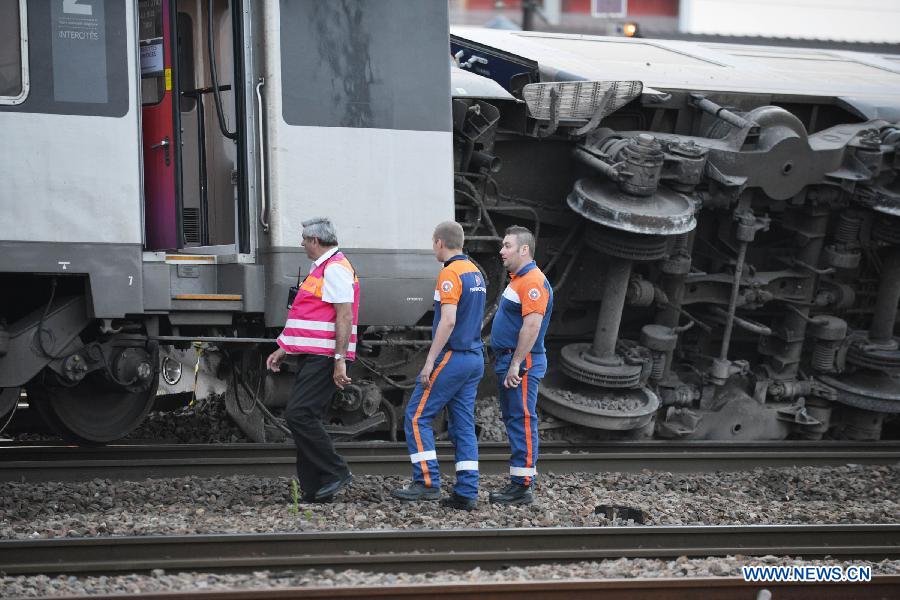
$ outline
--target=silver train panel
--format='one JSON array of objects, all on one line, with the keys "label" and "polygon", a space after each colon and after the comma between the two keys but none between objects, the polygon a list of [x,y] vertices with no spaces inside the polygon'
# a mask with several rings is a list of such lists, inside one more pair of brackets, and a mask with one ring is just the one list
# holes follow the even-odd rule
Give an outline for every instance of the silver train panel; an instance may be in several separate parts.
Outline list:
[{"label": "silver train panel", "polygon": [[[453,218],[452,177],[452,145],[449,104],[449,64],[446,45],[447,17],[443,3],[435,0],[410,5],[387,6],[388,12],[402,22],[381,30],[387,39],[369,40],[364,49],[332,43],[329,36],[346,39],[346,33],[327,31],[328,23],[315,16],[323,3],[308,2],[272,3],[266,4],[266,109],[271,231],[269,237],[271,247],[289,247],[299,245],[301,220],[314,216],[329,216],[335,223],[343,247],[429,250],[431,224]],[[398,55],[407,34],[414,30],[435,42],[424,47],[425,52],[401,62],[387,62]],[[375,81],[341,81],[341,59],[354,66],[365,52],[371,52],[368,77]],[[331,71],[311,78],[282,63],[304,60],[300,52],[312,53],[312,59]],[[305,25],[304,15],[327,30],[309,29],[305,45],[286,48],[283,27],[293,39],[304,38],[296,28]],[[373,7],[357,2],[356,9],[365,20],[387,9],[383,3]],[[430,89],[415,79],[423,67],[432,73],[438,89]],[[329,85],[308,98],[296,98],[296,89],[311,85],[309,79],[317,86]],[[318,97],[344,110],[325,111],[312,102]],[[409,223],[428,223],[422,231],[408,227]],[[343,85],[367,86],[367,90],[344,90]],[[431,13],[438,17],[419,22],[415,19]],[[326,58],[329,52],[348,53],[342,57]],[[286,107],[285,99],[298,102]],[[281,14],[287,5],[291,11]]]},{"label": "silver train panel", "polygon": [[[309,262],[299,247],[302,221],[315,216],[328,216],[334,221],[341,244],[359,271],[363,296],[361,321],[368,324],[413,325],[431,306],[431,288],[438,266],[430,255],[430,238],[433,225],[454,218],[452,174],[453,154],[449,104],[450,96],[449,58],[445,41],[448,28],[445,2],[434,0],[412,4],[394,1],[372,5],[357,3],[351,7],[308,1],[265,4],[265,104],[268,192],[268,232],[261,236],[260,253],[267,272],[266,324],[274,327],[284,322],[287,287],[295,284],[298,267],[304,274]],[[415,36],[416,54],[409,54],[410,35]],[[355,69],[363,60],[367,69]]]},{"label": "silver train panel", "polygon": [[[345,247],[343,249],[360,277],[361,300],[360,305],[360,323],[367,325],[413,325],[433,306],[433,295],[434,283],[440,268],[431,251],[372,249]],[[302,278],[307,274],[310,262],[301,248],[281,247],[260,253],[266,267],[266,325],[270,327],[282,327],[287,314],[286,301],[289,287],[297,284],[298,268]],[[431,232],[426,226],[422,231],[427,239]]]},{"label": "silver train panel", "polygon": [[[76,40],[58,44],[58,35],[66,32],[62,4],[29,2],[28,20],[32,33],[29,43],[31,78],[29,95],[22,104],[0,107],[0,129],[5,140],[16,140],[0,145],[0,208],[0,240],[127,244],[142,243],[141,162],[138,112],[135,106],[136,71],[133,6],[129,3],[90,3],[98,40]],[[45,42],[47,21],[57,36],[51,43]],[[80,88],[108,83],[109,90],[93,91]],[[0,258],[0,270],[7,270],[5,256]],[[51,82],[48,63],[55,69]]]},{"label": "silver train panel", "polygon": [[79,275],[89,275],[92,303],[88,313],[97,318],[119,318],[129,314],[143,313],[143,284],[141,270],[141,249],[140,244],[63,243],[0,241],[0,273],[34,273],[57,274],[66,276]]}]

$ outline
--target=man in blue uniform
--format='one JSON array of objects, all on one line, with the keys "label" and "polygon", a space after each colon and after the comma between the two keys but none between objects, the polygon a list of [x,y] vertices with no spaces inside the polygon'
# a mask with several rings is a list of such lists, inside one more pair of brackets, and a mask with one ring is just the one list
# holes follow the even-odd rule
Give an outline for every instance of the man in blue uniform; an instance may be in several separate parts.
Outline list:
[{"label": "man in blue uniform", "polygon": [[406,501],[435,500],[440,497],[440,475],[431,425],[433,419],[446,405],[449,413],[449,434],[455,448],[456,483],[452,494],[441,502],[444,506],[471,511],[476,507],[479,476],[477,443],[474,416],[476,390],[484,372],[483,346],[481,332],[486,294],[486,282],[478,269],[462,252],[464,232],[457,222],[448,221],[437,225],[433,235],[433,248],[436,258],[444,265],[439,275],[434,293],[435,311],[432,333],[433,341],[405,413],[405,433],[413,471],[413,481],[409,486],[391,491],[394,497]]},{"label": "man in blue uniform", "polygon": [[490,493],[490,503],[509,504],[529,504],[533,501],[532,488],[538,455],[538,422],[536,410],[539,384],[546,372],[547,364],[544,343],[544,338],[551,316],[553,301],[553,292],[549,282],[534,261],[535,237],[526,227],[514,226],[506,230],[500,253],[504,266],[510,274],[511,281],[503,293],[499,307],[493,321],[491,339],[496,358],[495,369],[499,383],[499,401],[511,448],[510,467],[510,484],[500,491]]}]

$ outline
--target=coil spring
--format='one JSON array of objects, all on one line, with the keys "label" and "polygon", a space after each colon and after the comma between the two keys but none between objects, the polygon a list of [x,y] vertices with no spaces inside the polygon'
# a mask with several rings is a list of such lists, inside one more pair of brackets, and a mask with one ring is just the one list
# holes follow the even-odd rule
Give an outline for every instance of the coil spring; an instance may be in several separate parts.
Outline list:
[{"label": "coil spring", "polygon": [[668,236],[654,235],[642,235],[617,230],[603,226],[596,225],[587,229],[583,239],[588,246],[610,256],[637,261],[653,261],[661,259],[666,255]]},{"label": "coil spring", "polygon": [[654,380],[661,380],[664,374],[666,363],[666,357],[664,353],[660,352],[652,352],[652,364],[650,378]]},{"label": "coil spring", "polygon": [[851,213],[844,212],[839,215],[835,237],[838,242],[843,243],[850,243],[858,240],[861,226],[861,218]]},{"label": "coil spring", "polygon": [[833,343],[821,342],[814,345],[812,360],[813,369],[824,372],[829,372],[833,370],[837,351],[837,347]]}]

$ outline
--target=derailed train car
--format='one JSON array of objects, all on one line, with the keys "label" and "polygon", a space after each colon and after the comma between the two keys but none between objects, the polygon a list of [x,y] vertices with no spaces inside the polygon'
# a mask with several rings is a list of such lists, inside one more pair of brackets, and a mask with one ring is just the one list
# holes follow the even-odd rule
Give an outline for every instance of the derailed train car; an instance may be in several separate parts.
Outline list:
[{"label": "derailed train car", "polygon": [[527,223],[526,208],[540,227],[540,257],[557,290],[551,332],[562,347],[541,389],[540,406],[553,416],[597,430],[595,435],[651,435],[665,438],[739,440],[834,437],[878,440],[885,422],[900,412],[900,354],[895,330],[900,292],[900,61],[895,57],[856,53],[460,29],[452,37],[452,51],[463,67],[498,82],[518,100],[513,104],[454,99],[457,146],[457,204],[469,204],[477,218],[517,209]]},{"label": "derailed train car", "polygon": [[688,439],[879,438],[884,420],[900,410],[899,354],[894,333],[900,283],[896,142],[900,141],[900,62],[871,55],[468,30],[454,32],[447,55],[447,3],[188,0],[0,0],[0,209],[0,414],[13,411],[22,389],[47,422],[78,442],[101,443],[120,438],[140,423],[160,392],[223,393],[228,411],[254,440],[279,439],[279,419],[292,374],[266,374],[263,361],[286,314],[285,297],[309,264],[299,247],[301,219],[324,214],[335,220],[343,249],[360,272],[363,300],[353,386],[335,396],[328,417],[338,437],[393,436],[428,342],[432,288],[438,266],[427,248],[432,224],[455,215],[468,231],[467,249],[483,270],[495,301],[506,279],[495,252],[504,226],[517,221],[536,228],[540,262],[558,290],[551,333],[555,348],[540,404],[547,413],[589,429],[591,437],[659,437]]}]

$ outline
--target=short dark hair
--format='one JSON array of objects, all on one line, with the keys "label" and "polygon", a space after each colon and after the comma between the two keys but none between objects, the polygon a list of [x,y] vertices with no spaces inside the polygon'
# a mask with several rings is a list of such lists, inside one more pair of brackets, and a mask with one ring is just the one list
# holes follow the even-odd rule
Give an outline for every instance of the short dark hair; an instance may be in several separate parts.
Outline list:
[{"label": "short dark hair", "polygon": [[464,232],[462,226],[458,223],[454,221],[444,221],[437,225],[434,231],[433,240],[441,240],[448,249],[462,249],[464,241]]},{"label": "short dark hair", "polygon": [[532,259],[535,257],[536,241],[534,235],[528,228],[517,225],[509,226],[505,231],[505,235],[514,235],[516,238],[519,246],[527,245],[529,249],[529,253]]}]

